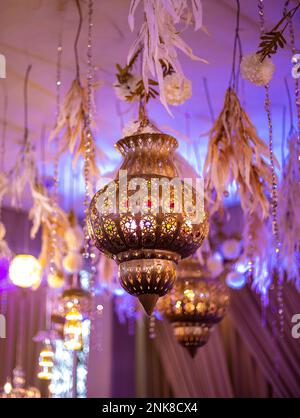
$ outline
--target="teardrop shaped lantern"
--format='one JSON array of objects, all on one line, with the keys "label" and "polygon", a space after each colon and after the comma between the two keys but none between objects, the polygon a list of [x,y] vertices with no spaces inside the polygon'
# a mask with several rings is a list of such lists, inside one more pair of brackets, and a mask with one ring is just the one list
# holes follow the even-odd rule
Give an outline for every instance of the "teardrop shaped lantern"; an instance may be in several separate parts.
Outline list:
[{"label": "teardrop shaped lantern", "polygon": [[194,357],[198,348],[206,344],[209,338],[213,325],[221,321],[225,314],[229,303],[229,293],[227,287],[221,278],[210,278],[208,271],[204,270],[197,259],[194,257],[183,261],[179,264],[178,271],[178,278],[171,292],[159,300],[158,307],[159,312],[172,323],[174,335],[176,339],[183,347],[187,348],[192,357]]},{"label": "teardrop shaped lantern", "polygon": [[[176,265],[180,259],[189,256],[199,248],[208,233],[208,220],[203,201],[200,208],[196,205],[198,196],[195,189],[190,186],[190,207],[181,204],[186,196],[186,185],[178,178],[173,159],[178,144],[176,139],[161,132],[140,132],[117,141],[116,147],[124,158],[116,179],[95,194],[92,200],[89,211],[89,230],[96,246],[100,251],[113,258],[118,263],[118,273],[120,284],[128,293],[138,297],[148,314],[151,314],[158,298],[171,290],[176,278]],[[169,187],[169,194],[165,192],[164,186]]]}]

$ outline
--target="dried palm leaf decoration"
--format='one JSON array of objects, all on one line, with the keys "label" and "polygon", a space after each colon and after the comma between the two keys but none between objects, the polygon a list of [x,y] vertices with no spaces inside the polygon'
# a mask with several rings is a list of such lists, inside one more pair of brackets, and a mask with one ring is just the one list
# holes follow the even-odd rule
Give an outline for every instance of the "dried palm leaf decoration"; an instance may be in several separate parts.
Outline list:
[{"label": "dried palm leaf decoration", "polygon": [[268,147],[258,136],[256,130],[249,117],[241,105],[237,95],[232,88],[228,88],[225,97],[223,108],[214,125],[210,132],[210,136],[207,155],[204,167],[207,185],[207,189],[211,194],[213,201],[212,211],[219,210],[223,204],[224,195],[226,195],[228,187],[231,183],[235,182],[240,198],[242,208],[244,212],[260,212],[264,218],[267,218],[269,213],[269,203],[265,193],[270,190],[271,182],[271,173],[270,168],[266,161],[268,157]]},{"label": "dried palm leaf decoration", "polygon": [[[87,87],[82,85],[80,78],[80,69],[78,55],[78,43],[83,19],[80,1],[76,0],[76,3],[79,15],[79,23],[74,45],[76,68],[76,77],[73,81],[69,90],[66,95],[59,112],[55,126],[50,135],[50,141],[58,137],[59,145],[59,156],[68,151],[73,155],[73,167],[75,166],[79,157],[84,157],[85,149],[86,137],[88,133],[87,121],[88,115],[88,94]],[[91,152],[89,157],[90,173],[95,176],[99,175],[99,170],[96,162],[98,158],[102,158],[103,154],[97,146],[92,134],[91,137]]]},{"label": "dried palm leaf decoration", "polygon": [[211,201],[211,213],[222,209],[224,197],[228,192],[228,187],[234,183],[239,194],[242,208],[245,214],[257,213],[265,219],[269,214],[269,204],[266,194],[270,191],[271,181],[271,171],[267,162],[268,154],[268,147],[259,137],[253,124],[241,104],[237,95],[237,76],[240,60],[236,70],[236,52],[238,47],[241,55],[241,47],[239,35],[239,22],[240,8],[239,1],[237,1],[237,26],[234,44],[233,61],[232,71],[228,89],[226,93],[223,107],[209,134],[208,151],[204,167],[204,172],[208,196]]}]

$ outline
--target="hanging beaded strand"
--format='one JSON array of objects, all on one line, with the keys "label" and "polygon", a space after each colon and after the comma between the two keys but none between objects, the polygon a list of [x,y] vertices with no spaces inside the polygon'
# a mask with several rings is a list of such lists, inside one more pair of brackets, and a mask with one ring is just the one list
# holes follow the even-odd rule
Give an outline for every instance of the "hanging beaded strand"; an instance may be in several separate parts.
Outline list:
[{"label": "hanging beaded strand", "polygon": [[92,153],[92,135],[91,131],[92,117],[92,80],[93,76],[92,67],[92,30],[93,24],[92,20],[93,10],[93,0],[89,0],[88,5],[88,34],[87,57],[87,105],[86,126],[85,143],[84,166],[84,180],[85,186],[84,209],[84,216],[85,214],[84,223],[84,255],[87,260],[90,256],[90,241],[87,224],[87,218],[88,210],[90,199],[89,191],[90,179],[90,160]]},{"label": "hanging beaded strand", "polygon": [[[278,190],[277,179],[275,169],[275,161],[273,147],[273,128],[271,114],[271,107],[269,85],[268,83],[265,87],[265,110],[267,115],[269,135],[269,154],[271,169],[272,184],[271,197],[272,231],[275,243],[275,251],[276,258],[275,260],[277,266],[279,262],[280,242],[278,222],[277,212],[278,202]],[[279,270],[275,268],[274,276],[277,281],[277,297],[278,307],[279,329],[280,336],[283,336],[284,330],[284,322],[283,299],[283,275],[279,274]],[[262,35],[265,31],[264,4],[264,0],[258,0],[258,10],[260,22],[260,29]]]},{"label": "hanging beaded strand", "polygon": [[[275,240],[276,247],[275,248],[276,254],[279,254],[280,248],[279,231],[278,227],[277,212],[277,200],[278,196],[277,189],[277,181],[275,169],[275,162],[273,148],[273,128],[271,114],[270,106],[271,104],[270,99],[269,86],[268,83],[265,87],[265,110],[267,115],[269,135],[269,155],[271,167],[272,184],[271,197],[271,205],[272,207],[271,212],[273,221],[272,226],[273,235]],[[264,24],[264,5],[263,0],[258,0],[258,5],[260,20],[260,26],[261,34],[263,34],[265,29]]]},{"label": "hanging beaded strand", "polygon": [[[57,138],[55,141],[55,152],[53,168],[53,193],[52,197],[53,203],[53,213],[51,229],[51,242],[50,265],[50,273],[53,274],[57,273],[57,267],[55,261],[55,252],[57,245],[58,207],[58,169],[59,163],[57,150],[58,144]],[[57,49],[57,57],[56,80],[56,123],[59,116],[60,111],[61,93],[61,70],[62,48],[62,40],[60,34]]]},{"label": "hanging beaded strand", "polygon": [[[298,156],[299,166],[299,172],[300,170],[300,101],[299,82],[299,78],[295,77],[294,78],[294,90],[295,100],[297,119],[297,138],[299,154]],[[292,47],[292,54],[293,58],[296,55],[297,51],[295,44],[295,36],[293,22],[291,17],[289,15],[288,20],[289,30],[291,49]],[[284,11],[285,15],[287,12],[287,7],[290,1],[286,1]],[[294,62],[293,59],[292,57],[292,62]]]},{"label": "hanging beaded strand", "polygon": [[94,149],[92,137],[92,129],[93,107],[92,103],[93,85],[93,73],[92,50],[92,39],[93,17],[93,0],[89,0],[88,5],[88,33],[87,56],[87,106],[86,129],[86,137],[85,150],[84,169],[85,191],[84,207],[85,213],[84,225],[85,247],[85,257],[90,260],[90,274],[91,272],[89,287],[92,296],[95,296],[94,285],[95,277],[97,269],[96,265],[97,259],[95,252],[90,246],[90,239],[88,231],[87,218],[90,199],[90,158],[93,157]]},{"label": "hanging beaded strand", "polygon": [[[300,178],[300,102],[299,81],[299,77],[293,77],[294,79],[294,87],[295,103],[296,107],[297,123],[297,139],[299,155],[298,156],[298,173],[299,177],[297,178]],[[295,36],[293,22],[291,17],[288,18],[289,22],[289,27],[290,41],[292,49],[292,63],[294,63],[294,61],[297,51],[295,43]],[[298,255],[300,252],[300,245],[298,245],[297,252]],[[289,1],[286,1],[286,6],[288,5]]]}]

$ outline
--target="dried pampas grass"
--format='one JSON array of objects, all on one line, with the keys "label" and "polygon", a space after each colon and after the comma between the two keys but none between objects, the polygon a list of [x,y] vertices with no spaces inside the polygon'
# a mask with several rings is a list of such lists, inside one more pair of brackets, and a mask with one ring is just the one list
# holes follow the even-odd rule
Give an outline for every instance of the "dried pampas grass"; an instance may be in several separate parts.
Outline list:
[{"label": "dried pampas grass", "polygon": [[268,257],[268,250],[270,247],[271,234],[270,234],[267,222],[263,219],[262,214],[258,212],[245,214],[244,222],[243,239],[243,253],[240,258],[248,261],[252,261],[254,265],[253,265],[255,276],[260,276],[262,272],[263,268],[263,263]]},{"label": "dried pampas grass", "polygon": [[[56,274],[62,270],[62,260],[64,255],[67,251],[67,246],[65,238],[65,231],[70,227],[67,214],[59,207],[56,208],[56,219],[55,223],[56,227],[56,240],[55,249],[52,248],[51,233],[53,227],[53,215],[54,217],[53,206],[52,210],[48,212],[47,207],[39,212],[44,216],[39,217],[42,230],[42,235],[41,242],[42,240],[41,250],[39,256],[39,261],[43,269],[46,270],[48,269],[51,261],[49,256],[54,249],[54,262],[56,270]],[[39,198],[42,203],[44,200]]]},{"label": "dried pampas grass", "polygon": [[50,223],[50,218],[52,214],[53,210],[52,202],[45,189],[42,185],[38,184],[34,184],[31,188],[32,195],[33,201],[33,205],[29,212],[29,218],[32,222],[32,227],[30,233],[31,239],[34,239],[41,225],[46,223],[49,230],[51,226]]},{"label": "dried pampas grass", "polygon": [[45,187],[39,183],[35,183],[35,184],[31,186],[31,190],[33,201],[33,205],[29,212],[29,218],[32,222],[32,226],[30,234],[32,240],[34,239],[41,225],[45,225],[49,231],[51,230],[53,223],[53,218],[55,213],[57,219],[56,221],[59,226],[66,228],[68,224],[67,214],[58,206],[54,207],[55,203],[48,194],[48,193]]},{"label": "dried pampas grass", "polygon": [[[85,151],[86,139],[89,132],[87,126],[88,109],[87,100],[88,98],[87,89],[83,87],[79,81],[76,78],[72,83],[71,87],[68,92],[62,105],[57,120],[56,125],[50,135],[50,141],[58,137],[59,145],[59,157],[68,150],[73,157],[73,167],[75,167],[79,157],[85,157]],[[92,176],[97,176],[100,174],[97,164],[97,159],[102,159],[104,155],[97,146],[91,134],[90,136],[90,149],[89,164]]]},{"label": "dried pampas grass", "polygon": [[10,184],[9,188],[9,192],[11,199],[11,206],[21,208],[23,195],[27,186],[31,188],[35,182],[37,173],[36,161],[36,157],[32,148],[29,144],[25,144],[25,148],[22,146],[17,156],[15,165],[8,175]]},{"label": "dried pampas grass", "polygon": [[299,273],[300,231],[300,197],[299,188],[300,178],[298,157],[300,153],[298,142],[297,134],[293,134],[288,141],[289,149],[289,153],[287,161],[283,170],[283,174],[278,193],[278,219],[280,239],[282,246],[280,254],[284,266],[285,266],[288,280],[296,280]]},{"label": "dried pampas grass", "polygon": [[223,108],[213,127],[210,132],[210,136],[207,155],[204,167],[204,172],[208,194],[211,201],[211,212],[214,212],[222,208],[224,195],[226,195],[228,187],[231,183],[236,183],[241,203],[242,208],[245,213],[259,213],[264,219],[268,217],[269,213],[269,203],[266,194],[271,188],[271,170],[266,160],[268,158],[269,152],[267,145],[258,137],[256,130],[249,117],[242,107],[236,94],[231,88],[227,89]]}]

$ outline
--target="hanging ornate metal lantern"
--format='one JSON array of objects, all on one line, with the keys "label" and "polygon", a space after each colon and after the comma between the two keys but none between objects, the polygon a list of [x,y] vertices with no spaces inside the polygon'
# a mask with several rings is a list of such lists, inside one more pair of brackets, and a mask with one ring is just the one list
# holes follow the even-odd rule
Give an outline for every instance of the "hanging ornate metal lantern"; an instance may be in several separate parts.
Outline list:
[{"label": "hanging ornate metal lantern", "polygon": [[[204,209],[203,195],[201,207],[196,206],[198,197],[195,189],[189,186],[191,199],[189,207],[185,204],[181,206],[180,202],[184,202],[187,186],[179,179],[173,161],[173,155],[178,144],[176,139],[161,132],[157,131],[148,133],[137,133],[119,140],[116,145],[124,159],[117,179],[98,191],[92,200],[89,211],[89,232],[96,246],[100,251],[113,258],[118,264],[118,274],[121,285],[128,293],[138,297],[148,314],[151,314],[159,296],[165,295],[172,287],[176,278],[176,265],[179,261],[195,252],[201,245],[208,232],[208,219]],[[168,186],[173,180],[168,196],[164,193],[163,184]],[[135,210],[137,201],[139,210]],[[197,221],[193,220],[197,214]]]},{"label": "hanging ornate metal lantern", "polygon": [[16,366],[13,370],[13,375],[12,384],[10,379],[5,383],[4,387],[4,391],[0,394],[0,398],[40,398],[41,396],[40,392],[37,388],[29,386],[30,387],[26,387],[25,372],[21,366]]},{"label": "hanging ornate metal lantern", "polygon": [[70,287],[64,290],[61,295],[59,301],[62,306],[62,311],[66,317],[66,315],[74,305],[79,310],[84,319],[88,318],[92,309],[92,297],[91,293],[87,290],[83,289],[81,284],[80,277],[79,273],[74,273],[70,278],[71,283]]},{"label": "hanging ornate metal lantern", "polygon": [[39,357],[38,363],[39,367],[37,375],[38,379],[45,380],[51,380],[53,375],[52,371],[54,364],[54,358],[55,354],[52,347],[55,346],[55,341],[62,339],[58,332],[52,329],[40,330],[34,337],[33,341],[38,343],[42,343],[42,348],[40,352]]},{"label": "hanging ornate metal lantern", "polygon": [[39,358],[39,370],[37,376],[39,379],[44,380],[51,380],[53,375],[52,371],[54,364],[54,353],[52,347],[50,343],[50,340],[46,340],[40,353]]},{"label": "hanging ornate metal lantern", "polygon": [[82,289],[79,276],[78,274],[73,274],[71,281],[72,283],[70,288],[65,290],[60,297],[60,301],[62,305],[62,310],[65,318],[63,330],[64,340],[64,345],[67,349],[74,350],[81,350],[83,346],[82,324],[83,320],[89,317],[92,306],[92,298],[90,293],[86,290]]},{"label": "hanging ornate metal lantern", "polygon": [[82,322],[83,318],[81,313],[75,304],[67,313],[66,315],[64,327],[64,347],[70,350],[74,350],[75,351],[83,349],[83,333]]},{"label": "hanging ornate metal lantern", "polygon": [[225,316],[229,301],[229,295],[227,287],[220,278],[216,279],[211,278],[206,270],[202,267],[197,259],[193,257],[183,261],[179,264],[178,271],[178,278],[171,292],[159,300],[158,307],[159,312],[172,323],[174,335],[177,341],[183,346],[188,349],[189,353],[194,357],[198,348],[204,345],[208,340],[212,326],[220,321]]}]

